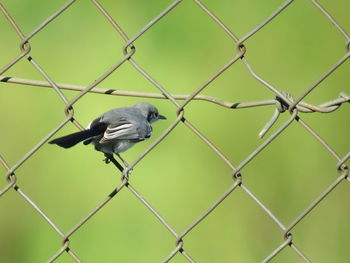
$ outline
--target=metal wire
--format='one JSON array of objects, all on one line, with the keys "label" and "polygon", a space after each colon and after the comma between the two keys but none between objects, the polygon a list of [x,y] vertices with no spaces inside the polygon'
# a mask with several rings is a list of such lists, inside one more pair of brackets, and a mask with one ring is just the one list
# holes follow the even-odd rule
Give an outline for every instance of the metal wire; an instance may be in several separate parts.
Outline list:
[{"label": "metal wire", "polygon": [[[350,96],[343,91],[338,97],[318,105],[314,105],[303,101],[306,97],[348,60],[350,56],[350,38],[348,33],[338,24],[333,16],[315,0],[310,1],[314,6],[344,38],[345,51],[341,58],[295,99],[289,94],[273,86],[264,78],[257,73],[248,61],[246,56],[249,52],[244,43],[272,21],[277,20],[279,15],[289,8],[294,1],[290,0],[286,1],[268,17],[242,38],[237,37],[229,27],[215,14],[199,0],[193,0],[196,5],[229,37],[236,48],[236,54],[231,58],[191,94],[171,94],[135,61],[136,43],[148,30],[160,21],[166,18],[183,1],[177,0],[173,2],[155,17],[133,36],[129,38],[122,28],[98,0],[92,0],[93,4],[115,31],[125,42],[123,49],[123,55],[105,72],[100,75],[94,82],[87,86],[57,83],[35,60],[31,54],[30,41],[51,22],[59,17],[74,4],[75,0],[71,0],[66,3],[27,35],[24,35],[19,27],[4,5],[0,3],[0,10],[18,36],[21,49],[20,54],[7,63],[0,71],[0,82],[37,87],[53,88],[65,105],[65,118],[34,147],[15,164],[10,167],[4,157],[0,155],[0,162],[6,171],[5,178],[8,183],[0,192],[0,197],[6,194],[12,189],[31,205],[36,212],[54,229],[62,240],[62,245],[57,251],[47,262],[53,262],[66,252],[76,262],[82,262],[78,255],[71,250],[69,238],[77,231],[121,191],[130,191],[158,220],[170,233],[174,238],[175,243],[174,249],[164,256],[163,262],[170,262],[177,254],[181,254],[187,262],[197,262],[186,248],[185,239],[211,213],[233,192],[240,189],[256,203],[261,207],[281,231],[282,240],[280,244],[260,262],[268,262],[282,251],[290,247],[303,262],[312,262],[301,249],[297,247],[293,239],[292,230],[303,220],[335,189],[344,182],[350,182],[349,175],[349,170],[345,163],[350,159],[350,151],[344,156],[340,156],[315,130],[302,119],[301,113],[329,113],[337,110],[343,104],[350,102]],[[121,171],[123,175],[121,183],[117,186],[91,211],[67,232],[63,232],[53,220],[20,188],[16,170],[20,167],[38,151],[40,151],[43,145],[68,123],[72,122],[78,129],[83,129],[81,124],[76,120],[73,105],[88,93],[97,93],[110,95],[151,98],[169,100],[176,108],[177,118],[145,151],[132,161],[127,170]],[[167,136],[175,129],[181,121],[196,135],[231,169],[233,181],[226,191],[204,212],[182,231],[176,231],[156,209],[131,183],[126,175]],[[244,183],[243,168],[254,160],[258,154],[262,151],[294,122],[298,124],[313,136],[335,160],[334,172],[340,175],[315,199],[286,226],[281,221]],[[281,114],[289,113],[290,117],[284,122],[256,149],[244,159],[240,164],[234,165],[229,158],[194,125],[187,119],[184,110],[189,103],[194,100],[201,100],[218,106],[235,110],[252,107],[271,106],[275,108],[272,118],[268,121],[259,134],[261,138],[272,128]],[[236,63],[242,63],[252,77],[262,84],[272,93],[275,98],[263,101],[243,102],[231,102],[223,99],[201,94],[210,84]],[[151,93],[97,88],[99,84],[125,63],[129,63],[147,80],[158,89],[160,93]],[[7,76],[6,72],[20,61],[26,58],[46,81],[33,80]],[[71,101],[61,91],[65,89],[79,92]],[[177,101],[183,100],[182,105]]]}]

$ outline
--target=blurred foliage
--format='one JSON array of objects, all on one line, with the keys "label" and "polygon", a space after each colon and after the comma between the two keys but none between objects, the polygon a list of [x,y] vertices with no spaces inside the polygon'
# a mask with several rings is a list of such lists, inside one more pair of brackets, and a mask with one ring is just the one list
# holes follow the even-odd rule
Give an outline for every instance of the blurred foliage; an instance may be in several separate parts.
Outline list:
[{"label": "blurred foliage", "polygon": [[[131,176],[131,183],[160,213],[179,234],[223,194],[232,185],[231,171],[219,157],[181,122],[172,133],[136,166]],[[274,20],[248,40],[246,57],[259,75],[276,87],[297,97],[344,55],[344,38],[310,1],[295,1]],[[235,55],[235,47],[229,37],[193,1],[184,1],[135,42],[137,49],[134,59],[153,77],[171,93],[189,95]],[[245,185],[287,226],[337,178],[336,161],[300,124],[293,124],[242,170]],[[112,165],[104,165],[102,154],[82,145],[66,150],[46,144],[16,171],[19,186],[65,232],[69,230],[119,184],[119,174]],[[30,40],[32,57],[56,82],[89,85],[122,57],[123,40],[90,1],[78,1]],[[71,237],[71,248],[86,262],[160,262],[173,250],[175,239],[128,190],[124,189],[107,205]],[[211,214],[184,238],[185,248],[197,262],[259,262],[283,242],[283,233],[261,208],[241,189],[237,189]],[[52,89],[0,83],[0,104],[1,124],[0,137],[1,153],[12,166],[65,118],[63,103]],[[274,110],[272,106],[232,110],[202,101],[193,101],[186,107],[185,116],[237,166],[263,142],[257,135]],[[0,262],[16,263],[45,262],[61,247],[60,236],[14,191],[10,191],[0,198]],[[293,229],[295,243],[314,262],[349,262],[350,211],[346,202],[349,196],[349,184],[343,183]],[[169,101],[88,94],[74,106],[76,120],[85,125],[102,112],[142,101],[153,103],[168,120],[154,124],[153,139],[137,145],[122,156],[131,162],[176,119],[175,108]],[[277,9],[284,1],[235,0],[203,1],[239,38],[246,35]],[[241,62],[237,62],[201,93],[236,102],[274,99],[274,94],[252,77]],[[173,1],[137,0],[104,1],[100,1],[130,37],[168,6]],[[299,114],[342,157],[349,151],[349,105],[344,105],[335,112],[328,114]],[[2,0],[26,36],[67,1]],[[155,92],[159,91],[130,65],[126,63],[97,87],[109,89]],[[346,63],[304,99],[309,103],[317,104],[337,98],[341,90],[349,93],[350,63]],[[0,68],[19,54],[19,40],[4,16],[0,14]],[[350,27],[348,13],[350,2],[343,0],[329,1],[321,0],[322,4],[349,33]],[[6,76],[42,80],[42,76],[24,59],[6,72]],[[290,248],[286,248],[273,262],[302,262]],[[72,124],[67,124],[56,136],[76,131]],[[276,129],[290,116],[285,112],[272,130]],[[65,254],[55,262],[72,262],[71,257]],[[178,255],[171,262],[187,262]],[[64,90],[69,99],[78,93]],[[0,188],[7,184],[3,179]]]}]

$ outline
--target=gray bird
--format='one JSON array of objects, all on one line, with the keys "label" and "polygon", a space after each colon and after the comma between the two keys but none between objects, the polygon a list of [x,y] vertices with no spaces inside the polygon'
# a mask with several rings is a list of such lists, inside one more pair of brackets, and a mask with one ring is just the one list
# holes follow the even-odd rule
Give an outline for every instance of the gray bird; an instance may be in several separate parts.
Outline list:
[{"label": "gray bird", "polygon": [[96,150],[104,153],[106,158],[105,161],[107,163],[111,161],[114,153],[123,161],[124,165],[128,165],[121,157],[119,153],[126,151],[136,143],[150,138],[152,131],[152,123],[160,119],[166,119],[165,117],[159,114],[157,108],[151,104],[142,102],[128,107],[113,109],[103,114],[94,120],[88,125],[87,129],[55,139],[49,142],[51,144],[56,144],[64,148],[69,148],[83,141],[84,145],[93,144]]}]

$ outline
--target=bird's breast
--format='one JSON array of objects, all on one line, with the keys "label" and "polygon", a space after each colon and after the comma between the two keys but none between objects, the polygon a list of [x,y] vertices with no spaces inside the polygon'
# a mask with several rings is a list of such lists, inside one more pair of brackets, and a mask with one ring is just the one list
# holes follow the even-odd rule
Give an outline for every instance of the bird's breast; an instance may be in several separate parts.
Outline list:
[{"label": "bird's breast", "polygon": [[127,150],[132,147],[135,143],[136,142],[132,142],[129,140],[119,140],[118,142],[114,144],[113,151],[114,153],[118,153],[123,152]]}]

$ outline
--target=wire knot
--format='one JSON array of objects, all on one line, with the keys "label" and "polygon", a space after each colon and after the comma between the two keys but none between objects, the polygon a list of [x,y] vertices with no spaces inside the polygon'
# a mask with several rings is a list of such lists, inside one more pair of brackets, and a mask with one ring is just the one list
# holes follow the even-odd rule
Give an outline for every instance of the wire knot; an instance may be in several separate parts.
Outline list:
[{"label": "wire knot", "polygon": [[183,252],[183,248],[184,240],[183,242],[182,237],[179,237],[176,241],[176,245],[177,249],[176,247],[177,251],[178,251],[182,253]]},{"label": "wire knot", "polygon": [[[283,97],[278,96],[277,95],[275,99],[276,101],[276,107],[280,114],[281,113],[282,113],[289,109],[289,103],[282,98]],[[294,101],[293,96],[289,93],[281,91],[283,92],[281,92],[289,101],[293,102]]]},{"label": "wire knot", "polygon": [[[263,136],[267,133],[277,120],[279,116],[279,114],[284,112],[288,110],[289,108],[289,103],[279,96],[276,96],[275,100],[276,102],[276,108],[271,118],[265,125],[262,129],[259,134],[259,138],[263,138]],[[284,92],[282,91],[283,96],[291,102],[293,102],[293,98],[291,94],[286,92]]]},{"label": "wire knot", "polygon": [[285,240],[287,241],[288,239],[289,243],[287,244],[291,244],[293,239],[293,237],[292,233],[288,232],[287,231],[284,235]]},{"label": "wire knot", "polygon": [[239,184],[239,186],[242,182],[242,175],[239,170],[238,170],[234,172],[232,176],[234,180],[238,182]]},{"label": "wire knot", "polygon": [[339,174],[345,179],[347,179],[349,175],[349,168],[346,164],[345,165],[346,161],[350,159],[350,152],[348,152],[345,156],[345,157],[341,159],[338,163],[336,167]]}]

